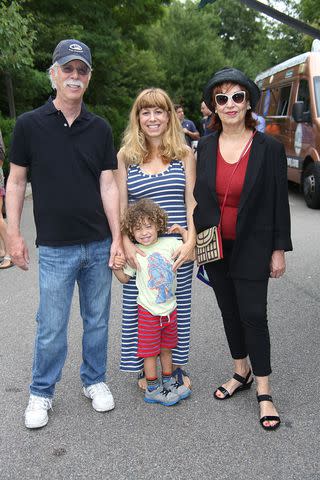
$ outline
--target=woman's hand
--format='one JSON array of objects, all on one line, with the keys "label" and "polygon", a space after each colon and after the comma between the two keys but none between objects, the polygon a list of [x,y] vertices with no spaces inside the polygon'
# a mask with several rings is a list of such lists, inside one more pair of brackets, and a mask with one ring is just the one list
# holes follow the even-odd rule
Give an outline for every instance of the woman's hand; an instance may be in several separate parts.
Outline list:
[{"label": "woman's hand", "polygon": [[170,227],[168,229],[168,233],[170,234],[175,233],[180,234],[183,239],[186,234],[187,234],[187,230],[179,225],[180,224],[175,223]]},{"label": "woman's hand", "polygon": [[137,258],[137,254],[138,254],[145,257],[146,255],[143,251],[139,249],[137,245],[130,241],[129,237],[124,237],[123,240],[124,249],[127,262],[131,267],[137,270],[140,270],[140,266],[139,262]]},{"label": "woman's hand", "polygon": [[179,267],[184,263],[188,261],[194,261],[195,257],[194,250],[195,247],[194,242],[186,242],[177,249],[175,251],[172,255],[172,258],[176,260],[175,261],[172,268],[175,273]]},{"label": "woman's hand", "polygon": [[279,278],[284,274],[286,269],[285,258],[284,250],[275,250],[272,254],[270,264],[270,277],[273,278]]}]

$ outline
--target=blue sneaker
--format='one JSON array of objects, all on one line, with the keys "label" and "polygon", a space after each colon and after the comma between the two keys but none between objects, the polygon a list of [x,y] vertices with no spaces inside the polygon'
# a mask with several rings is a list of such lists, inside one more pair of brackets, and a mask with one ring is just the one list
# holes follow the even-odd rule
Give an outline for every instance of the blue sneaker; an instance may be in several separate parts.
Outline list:
[{"label": "blue sneaker", "polygon": [[147,389],[145,393],[144,401],[148,403],[158,403],[165,406],[171,406],[179,402],[181,400],[180,399],[179,395],[168,390],[162,385],[159,386],[159,387],[151,391]]},{"label": "blue sneaker", "polygon": [[180,385],[178,381],[173,377],[171,377],[169,381],[163,383],[163,385],[166,389],[171,391],[173,393],[178,395],[180,399],[181,400],[185,399],[189,397],[191,393],[191,389],[182,384]]}]

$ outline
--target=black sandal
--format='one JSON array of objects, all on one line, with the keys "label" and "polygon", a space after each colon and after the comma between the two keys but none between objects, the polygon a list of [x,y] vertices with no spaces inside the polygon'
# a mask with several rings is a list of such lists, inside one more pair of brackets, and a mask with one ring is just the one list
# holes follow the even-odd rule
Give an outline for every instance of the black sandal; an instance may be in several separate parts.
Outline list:
[{"label": "black sandal", "polygon": [[[265,430],[273,430],[277,429],[280,425],[281,421],[279,416],[262,416],[264,417],[260,418],[260,423]],[[258,395],[257,393],[257,399],[258,403],[262,402],[263,401],[268,401],[272,403],[273,403],[272,396],[267,394]],[[267,426],[263,423],[267,421],[277,421],[277,423],[276,424],[271,426],[272,425]]]},{"label": "black sandal", "polygon": [[[222,386],[221,386],[215,390],[214,394],[214,398],[218,400],[224,400],[230,398],[235,394],[240,391],[246,390],[250,389],[253,382],[253,378],[249,381],[248,381],[250,377],[252,374],[251,369],[250,369],[246,377],[243,377],[236,373],[234,373],[233,377],[234,379],[242,384],[234,390],[235,391],[231,394]],[[215,394],[219,391],[224,395],[224,397],[220,397]]]}]

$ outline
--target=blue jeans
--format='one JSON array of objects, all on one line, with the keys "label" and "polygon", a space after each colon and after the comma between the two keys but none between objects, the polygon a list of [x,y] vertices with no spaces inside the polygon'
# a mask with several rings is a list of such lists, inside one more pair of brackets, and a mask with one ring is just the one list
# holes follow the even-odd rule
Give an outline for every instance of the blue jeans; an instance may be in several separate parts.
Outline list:
[{"label": "blue jeans", "polygon": [[83,322],[82,355],[83,361],[80,370],[80,374],[83,385],[88,386],[105,380],[106,370],[108,324],[110,305],[110,300],[112,273],[108,265],[111,239],[84,244],[60,247],[39,246],[39,268],[40,302],[37,318],[37,329],[30,392],[36,396],[53,397],[56,382],[60,380],[67,353],[67,331],[71,304],[75,283],[78,282],[81,315]]}]

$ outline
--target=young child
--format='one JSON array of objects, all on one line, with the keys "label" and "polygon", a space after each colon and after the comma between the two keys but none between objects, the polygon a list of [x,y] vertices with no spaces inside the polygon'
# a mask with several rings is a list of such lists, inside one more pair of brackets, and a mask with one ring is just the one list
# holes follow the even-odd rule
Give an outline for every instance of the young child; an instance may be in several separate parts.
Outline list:
[{"label": "young child", "polygon": [[[150,199],[143,199],[128,207],[122,222],[122,233],[128,235],[130,239],[138,243],[139,248],[147,255],[139,257],[140,269],[136,270],[127,265],[124,269],[114,270],[114,274],[120,282],[127,283],[135,274],[138,293],[138,345],[137,356],[144,358],[144,368],[147,384],[144,400],[148,403],[159,403],[166,406],[171,406],[190,395],[191,390],[183,385],[179,385],[172,377],[172,349],[176,347],[177,341],[176,299],[175,295],[176,283],[176,275],[172,268],[175,252],[182,242],[174,237],[158,237],[159,234],[167,233],[167,213]],[[175,223],[170,229],[168,233],[180,233],[185,242],[187,231]],[[157,378],[157,358],[159,354],[162,371],[162,382]]]}]

